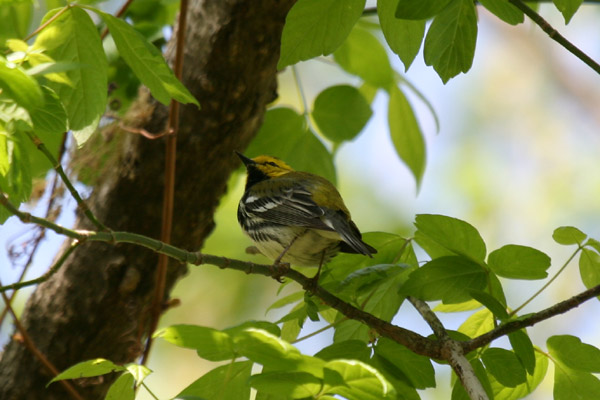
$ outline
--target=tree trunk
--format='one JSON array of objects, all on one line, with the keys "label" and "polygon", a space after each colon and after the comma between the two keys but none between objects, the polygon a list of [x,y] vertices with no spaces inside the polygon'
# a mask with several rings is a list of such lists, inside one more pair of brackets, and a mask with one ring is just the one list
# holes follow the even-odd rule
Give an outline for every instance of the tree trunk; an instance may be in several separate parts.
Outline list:
[{"label": "tree trunk", "polygon": [[[184,83],[202,104],[201,111],[194,106],[182,106],[178,141],[176,186],[172,244],[191,250],[197,250],[214,227],[213,216],[230,174],[239,164],[233,150],[243,150],[259,128],[266,107],[276,96],[276,64],[278,60],[281,34],[286,15],[295,0],[197,0],[190,3],[184,67]],[[36,346],[60,371],[83,360],[101,357],[120,363],[132,362],[140,356],[152,297],[157,255],[140,247],[99,243],[84,243],[68,259],[57,274],[37,288],[28,301],[21,320]],[[118,142],[111,165],[101,175],[88,202],[95,215],[111,229],[136,232],[157,238],[160,233],[164,159],[164,139],[148,140],[139,135],[115,131],[112,139]],[[17,339],[7,345],[0,361],[0,400],[23,399],[36,400],[68,399],[69,395],[59,383],[46,387],[52,376]],[[164,130],[168,110],[143,92],[126,119],[130,126],[143,128],[154,133]],[[79,380],[75,387],[87,399],[101,399],[114,377]],[[170,263],[168,272],[167,293],[186,270],[184,265]],[[79,215],[76,227],[92,229],[86,219]],[[170,61],[174,55],[174,43],[170,43],[166,55]]]}]

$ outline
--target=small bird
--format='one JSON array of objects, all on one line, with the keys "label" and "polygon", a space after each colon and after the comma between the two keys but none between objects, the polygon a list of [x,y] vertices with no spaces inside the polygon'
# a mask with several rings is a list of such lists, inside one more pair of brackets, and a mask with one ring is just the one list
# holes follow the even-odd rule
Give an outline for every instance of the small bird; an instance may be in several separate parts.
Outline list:
[{"label": "small bird", "polygon": [[318,266],[317,279],[322,265],[327,262],[339,252],[364,254],[370,257],[378,251],[363,241],[359,230],[351,218],[348,210],[335,186],[324,178],[311,173],[296,171],[284,162],[274,157],[263,155],[251,159],[237,152],[247,170],[247,180],[244,193],[239,203],[237,216],[242,229],[254,242],[259,251],[277,264],[283,262],[298,266]]}]

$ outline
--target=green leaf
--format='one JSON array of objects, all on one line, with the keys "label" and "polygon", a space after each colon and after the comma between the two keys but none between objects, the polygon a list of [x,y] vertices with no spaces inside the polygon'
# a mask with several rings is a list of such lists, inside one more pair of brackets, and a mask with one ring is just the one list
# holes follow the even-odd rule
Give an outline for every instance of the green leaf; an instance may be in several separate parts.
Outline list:
[{"label": "green leaf", "polygon": [[597,240],[593,238],[591,238],[587,240],[585,244],[586,247],[590,247],[594,249],[599,253],[600,253],[600,241]]},{"label": "green leaf", "polygon": [[553,358],[559,360],[568,367],[574,369],[594,373],[600,373],[600,349],[588,344],[584,343],[577,337],[569,335],[559,335],[548,338],[547,343],[549,351]]},{"label": "green leaf", "polygon": [[148,367],[138,364],[132,363],[125,366],[127,370],[133,377],[137,387],[153,372]]},{"label": "green leaf", "polygon": [[67,115],[65,110],[56,93],[50,88],[46,86],[42,86],[42,90],[44,97],[44,107],[36,107],[30,114],[36,134],[44,133],[57,135],[67,131]]},{"label": "green leaf", "polygon": [[325,147],[317,138],[314,133],[307,129],[305,119],[294,110],[282,107],[268,110],[264,118],[263,124],[258,133],[245,152],[246,156],[253,157],[263,154],[275,156],[283,160],[297,170],[309,172],[322,176],[335,184],[336,180],[332,156]]},{"label": "green leaf", "polygon": [[232,338],[226,333],[213,328],[190,325],[174,325],[158,331],[154,336],[161,338],[177,346],[187,348],[194,349],[198,352],[199,356],[210,361],[221,361],[235,358],[236,354],[233,348]]},{"label": "green leaf", "polygon": [[[29,199],[32,189],[32,183],[31,166],[28,152],[25,143],[29,140],[23,133],[18,131],[18,123],[11,123],[5,128],[0,122],[0,136],[4,136],[6,140],[4,145],[8,162],[9,168],[4,174],[0,174],[0,186],[14,204],[20,203]],[[3,211],[6,208],[2,207]]]},{"label": "green leaf", "polygon": [[456,256],[448,256],[435,259],[427,263],[422,267],[413,272],[409,277],[407,281],[400,289],[401,293],[412,295],[426,301],[441,300],[445,303],[457,303],[465,301],[471,298],[469,292],[473,290],[481,290],[485,287],[486,281],[486,274],[482,267],[475,263],[465,258]]},{"label": "green leaf", "polygon": [[267,321],[248,320],[238,325],[221,330],[223,332],[233,336],[249,328],[261,329],[268,332],[273,335],[277,336],[281,336],[281,330],[277,324]]},{"label": "green leaf", "polygon": [[470,311],[478,309],[482,307],[481,303],[473,299],[460,303],[448,304],[440,303],[433,308],[433,311],[438,312],[450,313],[455,312]]},{"label": "green leaf", "polygon": [[0,43],[4,43],[7,38],[25,37],[30,31],[31,19],[33,12],[33,1],[27,0],[25,1],[19,1],[6,4],[4,2],[0,8],[0,30]]},{"label": "green leaf", "polygon": [[353,360],[333,360],[325,364],[325,384],[323,388],[323,393],[340,395],[349,400],[370,400],[395,399],[395,390],[391,384],[384,378],[382,374],[372,367],[359,361]]},{"label": "green leaf", "polygon": [[396,18],[417,20],[428,19],[436,15],[446,8],[452,0],[400,0],[398,3],[395,14]]},{"label": "green leaf", "polygon": [[560,362],[555,362],[554,389],[554,400],[596,400],[600,398],[600,380],[595,376],[588,372],[572,369],[564,365]]},{"label": "green leaf", "polygon": [[488,348],[483,353],[481,358],[486,367],[488,372],[497,379],[498,382],[505,386],[514,387],[526,381],[526,371],[515,354],[511,351],[500,348]]},{"label": "green leaf", "polygon": [[334,343],[338,343],[347,341],[352,340],[357,340],[362,341],[366,343],[370,340],[370,328],[366,325],[361,322],[354,320],[346,320],[342,322],[337,324],[335,328],[334,339]]},{"label": "green leaf", "polygon": [[124,373],[115,380],[115,381],[109,388],[104,399],[107,400],[134,400],[135,396],[134,387],[134,377],[128,373]]},{"label": "green leaf", "polygon": [[371,350],[364,341],[356,340],[347,340],[345,341],[337,342],[322,349],[314,355],[314,356],[327,361],[337,359],[353,359],[365,362],[369,361]]},{"label": "green leaf", "polygon": [[374,265],[394,264],[398,261],[403,261],[397,259],[401,252],[407,252],[412,251],[411,245],[406,239],[399,235],[381,232],[368,232],[363,234],[363,240],[377,249],[378,253],[371,258],[365,257],[360,255],[343,253],[338,255],[326,265],[328,273],[326,276],[322,276],[320,283],[323,285],[335,284],[338,290],[344,289],[339,287],[339,283],[355,271]]},{"label": "green leaf", "polygon": [[322,361],[313,357],[303,356],[298,349],[287,342],[263,330],[250,328],[236,335],[234,339],[236,351],[249,359],[266,367],[287,370],[297,370],[312,373],[319,370],[320,365],[322,368]]},{"label": "green leaf", "polygon": [[477,36],[477,18],[474,3],[470,0],[453,0],[448,7],[435,17],[426,35],[424,47],[424,58],[427,65],[433,66],[444,83],[461,72],[467,72],[472,66]]},{"label": "green leaf", "polygon": [[390,89],[388,109],[388,119],[391,138],[397,154],[409,168],[415,178],[418,187],[420,187],[425,168],[426,158],[426,151],[424,138],[413,110],[410,104],[402,91],[393,84]]},{"label": "green leaf", "polygon": [[350,33],[344,43],[335,51],[334,56],[335,61],[347,72],[358,76],[366,82],[374,86],[382,88],[387,90],[393,84],[393,73],[387,53],[379,40],[369,31],[360,27],[355,27]]},{"label": "green leaf", "polygon": [[372,111],[369,104],[357,88],[347,85],[339,85],[330,87],[321,92],[315,100],[312,115],[322,133],[329,139],[337,143],[354,139],[361,131],[372,115]]},{"label": "green leaf", "polygon": [[518,245],[506,245],[492,252],[491,252],[488,258],[488,266],[498,275],[506,278],[517,279],[525,279],[529,280],[546,278],[548,274],[546,271],[551,265],[551,258],[544,253],[536,249],[530,247]]},{"label": "green leaf", "polygon": [[546,374],[548,366],[548,357],[540,352],[535,352],[535,364],[536,366],[533,375],[528,375],[525,383],[520,384],[513,388],[507,387],[501,384],[492,376],[489,377],[494,396],[494,400],[516,400],[524,397],[535,390],[543,380]]},{"label": "green leaf", "polygon": [[301,291],[299,291],[290,294],[280,299],[279,299],[269,306],[266,311],[267,312],[274,309],[278,309],[290,304],[295,303],[303,299],[304,295],[305,292]]},{"label": "green leaf", "polygon": [[247,383],[250,376],[253,363],[250,361],[234,362],[216,368],[207,373],[192,383],[176,396],[176,398],[195,397],[205,400],[244,399],[250,399],[250,387]]},{"label": "green leaf", "polygon": [[490,331],[495,328],[493,314],[487,309],[482,309],[472,314],[458,329],[459,332],[466,335],[471,338],[474,338],[480,335]]},{"label": "green leaf", "polygon": [[470,291],[470,296],[489,309],[495,316],[501,320],[505,320],[509,317],[505,306],[501,304],[498,300],[491,295],[483,291],[472,290],[474,291]]},{"label": "green leaf", "polygon": [[[579,263],[580,274],[583,284],[589,289],[596,286],[600,284],[600,255],[592,250],[586,249],[584,248],[580,256]],[[600,296],[596,297],[600,300]]]},{"label": "green leaf", "polygon": [[499,18],[505,22],[512,25],[516,25],[524,21],[524,13],[509,2],[505,0],[480,0],[479,2],[487,9]]},{"label": "green leaf", "polygon": [[61,380],[68,379],[74,379],[98,376],[107,374],[116,371],[126,371],[125,367],[117,365],[106,359],[99,358],[97,359],[84,361],[70,367],[62,372],[51,380],[50,383]]},{"label": "green leaf", "polygon": [[36,80],[32,77],[28,75],[22,67],[9,63],[3,58],[0,57],[0,88],[19,105],[30,111],[43,105],[43,94]]},{"label": "green leaf", "polygon": [[401,371],[415,388],[420,389],[424,389],[428,387],[435,387],[435,374],[430,358],[416,354],[404,346],[386,338],[380,338],[375,347],[375,354],[385,359]]},{"label": "green leaf", "polygon": [[526,370],[530,375],[534,375],[536,364],[536,358],[533,345],[530,339],[525,330],[518,330],[508,334],[509,340],[514,351],[517,356]]},{"label": "green leaf", "polygon": [[378,0],[377,5],[377,10],[382,31],[387,42],[391,50],[399,56],[405,67],[405,71],[407,71],[418,53],[424,36],[426,20],[417,20],[399,19],[394,16],[397,0]]},{"label": "green leaf", "polygon": [[[67,72],[68,79],[72,82],[72,86],[51,82],[47,83],[57,94],[64,106],[69,120],[69,128],[73,133],[79,146],[86,142],[96,128],[106,108],[107,90],[107,62],[98,31],[90,16],[82,9],[78,7],[71,7],[44,29],[37,37],[33,49],[45,49],[47,54],[57,62],[74,63],[83,67]],[[59,10],[52,10],[45,17],[46,21]]]},{"label": "green leaf", "polygon": [[365,4],[365,0],[347,0],[343,1],[333,0],[303,0],[297,2],[287,14],[286,21],[282,34],[281,45],[281,53],[277,68],[282,69],[287,66],[322,55],[329,55],[338,48],[346,38],[361,15]]},{"label": "green leaf", "polygon": [[464,221],[454,218],[441,215],[423,214],[416,215],[415,225],[417,228],[415,235],[416,242],[427,251],[430,256],[435,257],[429,251],[429,243],[432,242],[446,250],[446,254],[441,255],[456,254],[461,255],[471,259],[476,262],[483,263],[486,255],[486,246],[481,236],[475,227]]},{"label": "green leaf", "polygon": [[339,283],[339,293],[349,293],[355,296],[368,292],[370,296],[373,294],[373,287],[395,276],[399,273],[405,272],[408,266],[402,266],[394,264],[379,264],[360,269],[352,273]]},{"label": "green leaf", "polygon": [[587,235],[575,227],[569,226],[561,226],[563,227],[556,228],[552,236],[555,242],[559,244],[566,245],[571,245],[575,244],[582,245],[587,237]]},{"label": "green leaf", "polygon": [[98,15],[100,15],[106,24],[112,36],[121,56],[144,85],[148,87],[154,97],[167,106],[172,98],[182,103],[191,103],[200,106],[196,99],[176,77],[165,61],[160,51],[141,34],[126,22],[109,14],[97,11]]},{"label": "green leaf", "polygon": [[252,376],[249,381],[250,386],[264,393],[277,395],[292,399],[313,398],[320,393],[322,383],[320,379],[306,372],[295,372],[278,371],[274,372],[268,372]]},{"label": "green leaf", "polygon": [[579,8],[583,2],[583,0],[552,0],[558,10],[562,13],[565,20],[565,24],[568,24],[573,16]]}]

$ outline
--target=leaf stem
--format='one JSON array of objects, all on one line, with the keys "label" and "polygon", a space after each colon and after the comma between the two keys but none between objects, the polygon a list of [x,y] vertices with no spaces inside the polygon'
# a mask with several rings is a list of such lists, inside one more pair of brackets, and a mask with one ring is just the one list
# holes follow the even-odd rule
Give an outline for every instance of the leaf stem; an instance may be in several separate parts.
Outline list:
[{"label": "leaf stem", "polygon": [[147,383],[143,382],[141,384],[151,396],[153,398],[156,400],[160,400],[159,399],[150,389],[146,384]]},{"label": "leaf stem", "polygon": [[34,36],[38,34],[44,29],[57,19],[69,9],[73,6],[70,4],[68,4],[60,10],[50,18],[43,24],[41,25],[35,30],[22,40],[26,42]]},{"label": "leaf stem", "polygon": [[518,307],[509,313],[509,317],[511,317],[517,313],[521,310],[532,301],[548,287],[563,271],[573,259],[577,254],[577,253],[581,251],[583,247],[580,245],[577,249],[566,261],[556,274],[544,285],[534,294],[522,304]]}]

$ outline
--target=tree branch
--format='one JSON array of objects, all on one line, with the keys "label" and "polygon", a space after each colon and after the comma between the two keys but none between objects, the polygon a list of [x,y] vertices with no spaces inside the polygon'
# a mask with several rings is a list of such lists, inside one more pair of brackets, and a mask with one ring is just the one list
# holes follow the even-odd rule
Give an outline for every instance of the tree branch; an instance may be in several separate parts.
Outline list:
[{"label": "tree branch", "polygon": [[408,295],[407,298],[431,328],[435,334],[442,343],[442,352],[461,382],[471,400],[488,400],[488,397],[472,366],[466,357],[460,342],[451,338],[448,334],[444,326],[426,302]]},{"label": "tree branch", "polygon": [[540,311],[505,323],[494,329],[467,342],[463,342],[462,346],[465,353],[467,353],[490,343],[497,338],[526,327],[535,325],[537,323],[553,317],[557,315],[562,314],[580,305],[590,299],[600,295],[600,285],[597,285],[566,300]]}]

